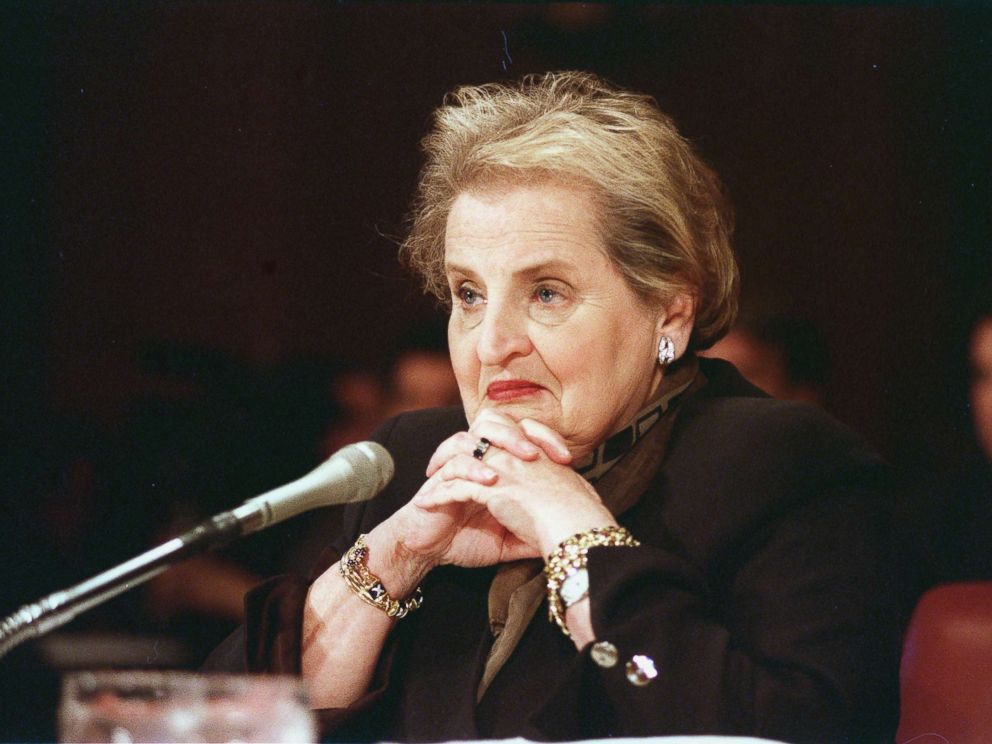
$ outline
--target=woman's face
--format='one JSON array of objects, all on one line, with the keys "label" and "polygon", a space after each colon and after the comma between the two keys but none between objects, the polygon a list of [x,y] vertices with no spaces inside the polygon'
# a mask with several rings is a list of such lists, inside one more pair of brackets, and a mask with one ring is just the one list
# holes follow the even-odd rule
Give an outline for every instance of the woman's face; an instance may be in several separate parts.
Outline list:
[{"label": "woman's face", "polygon": [[646,402],[661,380],[656,358],[658,339],[677,320],[661,309],[650,310],[636,296],[609,259],[596,227],[594,202],[586,189],[547,182],[461,193],[453,204],[447,223],[445,249],[446,274],[452,296],[449,340],[452,362],[468,420],[472,422],[483,409],[491,408],[517,420],[527,417],[543,422],[563,436],[575,457],[583,455],[629,421]]}]

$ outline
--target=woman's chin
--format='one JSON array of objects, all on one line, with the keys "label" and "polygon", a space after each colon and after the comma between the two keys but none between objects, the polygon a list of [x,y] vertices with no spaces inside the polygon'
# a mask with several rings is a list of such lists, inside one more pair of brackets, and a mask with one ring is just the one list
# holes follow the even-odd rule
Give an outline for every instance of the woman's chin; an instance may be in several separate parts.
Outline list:
[{"label": "woman's chin", "polygon": [[506,416],[516,421],[526,418],[531,419],[557,430],[558,418],[539,400],[539,396],[523,396],[508,400],[485,400],[478,412],[488,409]]}]

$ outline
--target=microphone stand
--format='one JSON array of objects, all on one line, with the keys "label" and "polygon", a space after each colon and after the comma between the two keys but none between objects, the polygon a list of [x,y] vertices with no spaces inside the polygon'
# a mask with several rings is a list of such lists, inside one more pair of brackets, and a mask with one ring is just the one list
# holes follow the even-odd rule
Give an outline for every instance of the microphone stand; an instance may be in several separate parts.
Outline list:
[{"label": "microphone stand", "polygon": [[184,534],[75,586],[49,595],[36,602],[24,606],[0,622],[0,658],[25,641],[62,626],[83,612],[155,577],[172,565],[200,553],[217,548],[313,508],[366,500],[377,494],[392,478],[395,466],[388,452],[376,442],[360,442],[344,447],[310,473],[295,481],[248,500],[241,505],[206,520]]},{"label": "microphone stand", "polygon": [[224,546],[241,537],[259,530],[268,525],[271,520],[271,511],[267,503],[250,501],[232,510],[220,513],[182,534],[117,566],[69,588],[55,592],[35,602],[25,605],[0,622],[0,658],[25,641],[45,634],[69,622],[80,614],[156,577],[172,565],[198,554]]}]

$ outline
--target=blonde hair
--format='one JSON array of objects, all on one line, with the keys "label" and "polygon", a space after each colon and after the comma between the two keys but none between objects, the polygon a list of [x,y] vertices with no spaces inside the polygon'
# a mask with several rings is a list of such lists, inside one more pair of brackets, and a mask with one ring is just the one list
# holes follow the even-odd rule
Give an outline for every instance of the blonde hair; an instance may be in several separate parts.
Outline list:
[{"label": "blonde hair", "polygon": [[646,303],[667,305],[677,293],[688,291],[694,298],[696,315],[690,348],[706,348],[724,335],[736,318],[740,278],[732,249],[733,215],[718,177],[700,158],[650,96],[618,89],[595,75],[579,72],[554,72],[524,77],[520,82],[461,87],[450,93],[435,112],[433,128],[421,142],[426,158],[408,220],[408,234],[400,249],[401,258],[422,276],[426,291],[450,302],[444,267],[445,228],[450,208],[458,195],[474,188],[546,178],[568,182],[579,180],[589,185],[600,209],[599,220],[608,254],[635,293]]}]

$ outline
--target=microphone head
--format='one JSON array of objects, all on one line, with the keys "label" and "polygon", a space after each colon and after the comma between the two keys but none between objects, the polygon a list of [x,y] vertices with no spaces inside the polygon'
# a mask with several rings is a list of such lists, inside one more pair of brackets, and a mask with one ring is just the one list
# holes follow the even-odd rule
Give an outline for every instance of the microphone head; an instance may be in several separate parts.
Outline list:
[{"label": "microphone head", "polygon": [[377,443],[367,441],[346,446],[308,474],[297,480],[249,500],[234,512],[239,519],[251,514],[259,518],[259,522],[251,526],[251,532],[285,520],[310,509],[367,500],[372,498],[388,484],[394,474],[394,462],[386,449]]},{"label": "microphone head", "polygon": [[354,476],[350,479],[353,488],[343,495],[348,496],[343,500],[335,500],[331,503],[348,503],[368,500],[377,494],[387,485],[394,475],[395,468],[393,460],[387,450],[376,442],[364,441],[345,446],[332,456],[331,460],[339,458],[344,459],[352,468]]}]

